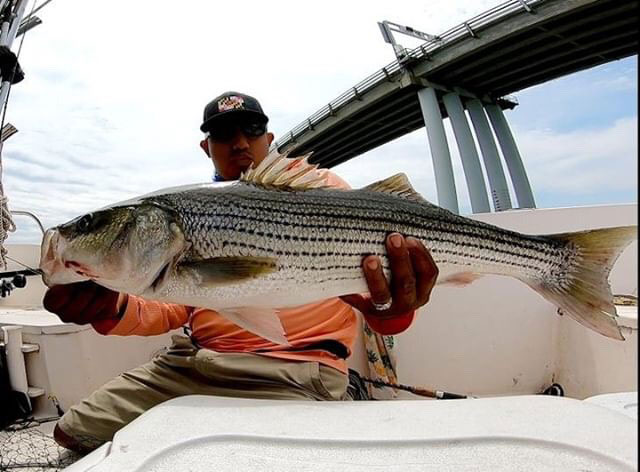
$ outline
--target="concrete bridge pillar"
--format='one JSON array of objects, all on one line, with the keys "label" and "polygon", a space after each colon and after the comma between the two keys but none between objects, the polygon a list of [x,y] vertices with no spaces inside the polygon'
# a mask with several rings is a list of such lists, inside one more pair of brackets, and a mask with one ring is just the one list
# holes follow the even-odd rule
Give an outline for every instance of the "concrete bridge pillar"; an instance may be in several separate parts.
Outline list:
[{"label": "concrete bridge pillar", "polygon": [[503,168],[498,153],[497,147],[492,134],[490,126],[484,111],[483,105],[479,99],[472,99],[467,102],[467,106],[478,140],[483,158],[491,191],[491,195],[493,200],[495,211],[501,211],[513,208],[512,207],[509,191]]},{"label": "concrete bridge pillar", "polygon": [[438,200],[438,205],[455,213],[459,213],[456,189],[450,154],[446,137],[438,100],[435,90],[429,87],[426,87],[418,91],[418,96],[426,129],[433,162],[436,184]]},{"label": "concrete bridge pillar", "polygon": [[489,202],[482,169],[474,140],[464,111],[464,107],[460,98],[456,93],[448,93],[443,96],[443,101],[453,129],[458,147],[468,188],[471,205],[473,213],[483,213],[492,211]]},{"label": "concrete bridge pillar", "polygon": [[519,207],[522,208],[536,208],[532,190],[520,155],[516,144],[505,116],[503,112],[497,104],[487,104],[485,108],[490,121],[501,148],[507,167],[509,171]]}]

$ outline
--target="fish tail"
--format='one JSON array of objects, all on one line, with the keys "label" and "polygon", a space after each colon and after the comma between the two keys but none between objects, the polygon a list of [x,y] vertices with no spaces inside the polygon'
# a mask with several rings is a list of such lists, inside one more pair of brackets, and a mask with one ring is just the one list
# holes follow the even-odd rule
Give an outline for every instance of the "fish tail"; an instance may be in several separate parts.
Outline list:
[{"label": "fish tail", "polygon": [[567,268],[561,282],[528,283],[545,298],[557,305],[560,309],[580,323],[607,337],[619,340],[625,339],[616,320],[617,316],[612,294],[608,279],[611,270],[616,260],[627,245],[637,238],[637,226],[627,226],[551,235],[549,238],[562,242],[576,249],[574,257]]}]

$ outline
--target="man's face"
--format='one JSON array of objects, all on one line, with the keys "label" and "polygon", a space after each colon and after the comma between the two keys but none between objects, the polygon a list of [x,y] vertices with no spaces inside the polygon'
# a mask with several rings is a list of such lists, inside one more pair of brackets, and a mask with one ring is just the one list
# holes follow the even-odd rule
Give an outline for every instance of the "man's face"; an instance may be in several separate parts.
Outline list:
[{"label": "man's face", "polygon": [[210,132],[208,137],[200,143],[201,147],[212,160],[218,174],[226,180],[235,180],[239,178],[240,174],[252,165],[256,166],[267,156],[270,145],[274,137],[272,133],[266,131],[266,125],[258,122],[250,121],[233,122],[218,126]]}]

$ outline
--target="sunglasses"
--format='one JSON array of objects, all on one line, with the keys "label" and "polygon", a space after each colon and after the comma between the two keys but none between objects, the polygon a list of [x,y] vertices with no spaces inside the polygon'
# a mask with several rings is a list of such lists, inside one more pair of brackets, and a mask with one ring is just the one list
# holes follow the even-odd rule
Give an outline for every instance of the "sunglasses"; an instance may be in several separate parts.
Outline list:
[{"label": "sunglasses", "polygon": [[209,136],[212,140],[220,142],[228,142],[234,137],[237,130],[249,138],[256,138],[261,136],[266,133],[266,123],[258,123],[255,122],[251,123],[245,123],[227,126],[223,126],[210,131],[209,132]]}]

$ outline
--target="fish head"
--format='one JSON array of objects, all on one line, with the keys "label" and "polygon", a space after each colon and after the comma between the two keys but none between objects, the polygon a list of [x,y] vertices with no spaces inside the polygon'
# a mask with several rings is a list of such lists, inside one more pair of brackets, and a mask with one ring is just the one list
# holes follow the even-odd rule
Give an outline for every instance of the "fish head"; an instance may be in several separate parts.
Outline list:
[{"label": "fish head", "polygon": [[139,294],[165,279],[168,271],[187,246],[177,218],[171,210],[151,203],[109,208],[86,214],[47,231],[42,241],[40,266],[45,284],[49,286],[76,282],[84,280],[92,280],[108,288],[129,293]]}]

